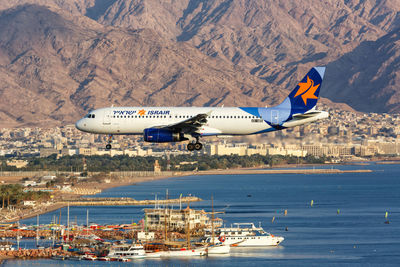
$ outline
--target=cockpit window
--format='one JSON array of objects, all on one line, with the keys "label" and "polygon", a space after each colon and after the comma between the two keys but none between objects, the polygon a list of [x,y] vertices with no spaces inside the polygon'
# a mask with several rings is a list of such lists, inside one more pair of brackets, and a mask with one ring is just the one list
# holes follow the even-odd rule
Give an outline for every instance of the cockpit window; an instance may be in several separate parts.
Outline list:
[{"label": "cockpit window", "polygon": [[89,114],[84,117],[91,118],[95,118],[95,114]]}]

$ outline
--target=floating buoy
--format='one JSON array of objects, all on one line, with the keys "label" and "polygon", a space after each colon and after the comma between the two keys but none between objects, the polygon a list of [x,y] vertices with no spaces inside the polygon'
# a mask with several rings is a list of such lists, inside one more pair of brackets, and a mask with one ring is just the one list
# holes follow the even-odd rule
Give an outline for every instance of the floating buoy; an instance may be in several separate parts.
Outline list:
[{"label": "floating buoy", "polygon": [[340,209],[337,209],[337,214],[340,214]]},{"label": "floating buoy", "polygon": [[275,215],[272,219],[272,223],[273,223],[275,219]]},{"label": "floating buoy", "polygon": [[314,202],[315,201],[311,200],[310,206],[313,207]]},{"label": "floating buoy", "polygon": [[389,224],[390,223],[388,219],[388,213],[386,210],[385,216],[385,220],[386,218],[385,223],[385,224]]},{"label": "floating buoy", "polygon": [[287,216],[287,210],[284,211],[284,216]]}]

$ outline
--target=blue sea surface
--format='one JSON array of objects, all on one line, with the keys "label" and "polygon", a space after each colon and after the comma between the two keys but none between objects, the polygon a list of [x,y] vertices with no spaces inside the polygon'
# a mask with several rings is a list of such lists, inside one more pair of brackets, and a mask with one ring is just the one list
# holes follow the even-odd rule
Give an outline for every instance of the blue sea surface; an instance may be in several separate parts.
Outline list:
[{"label": "blue sea surface", "polygon": [[[214,196],[214,206],[217,211],[225,211],[219,215],[226,225],[237,222],[246,222],[261,223],[265,230],[275,235],[284,236],[285,240],[280,246],[271,248],[232,248],[230,256],[181,259],[152,259],[136,260],[132,263],[82,262],[46,260],[8,260],[2,266],[129,266],[133,265],[142,266],[328,266],[400,266],[400,165],[379,165],[374,163],[367,165],[352,165],[333,166],[340,169],[371,169],[371,173],[318,174],[264,174],[242,175],[211,175],[182,177],[141,183],[136,185],[120,187],[107,190],[95,196],[102,197],[131,197],[137,199],[154,199],[156,194],[159,198],[164,198],[167,188],[170,198],[178,198],[181,193],[185,195],[190,194],[200,197],[205,201],[189,204],[193,208],[211,210],[211,196]],[[89,209],[91,222],[102,224],[115,224],[136,222],[143,218],[143,207],[133,206],[118,206],[102,207],[70,207],[70,219],[80,224],[86,224],[86,210]],[[59,216],[59,210],[39,216],[41,223],[50,222],[54,216]],[[21,221],[22,224],[36,224],[36,217]],[[66,223],[66,208],[62,212],[62,223]],[[384,223],[386,210],[389,215],[389,224]],[[286,209],[288,216],[283,216]]]}]

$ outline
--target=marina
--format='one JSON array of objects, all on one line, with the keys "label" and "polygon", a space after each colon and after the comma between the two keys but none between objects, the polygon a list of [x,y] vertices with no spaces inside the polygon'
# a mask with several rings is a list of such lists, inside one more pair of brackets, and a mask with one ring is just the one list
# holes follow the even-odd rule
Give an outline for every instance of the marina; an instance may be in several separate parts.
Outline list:
[{"label": "marina", "polygon": [[[373,169],[372,173],[348,174],[316,174],[242,175],[194,176],[175,178],[144,183],[107,190],[101,193],[98,197],[114,197],[121,196],[142,199],[164,195],[167,188],[171,197],[178,198],[180,194],[186,195],[190,192],[205,201],[190,203],[190,208],[212,212],[211,196],[214,196],[214,210],[225,212],[216,216],[223,219],[222,228],[235,228],[234,223],[252,222],[257,228],[260,221],[264,230],[276,236],[281,236],[286,239],[279,246],[265,247],[231,247],[228,256],[214,258],[210,252],[207,257],[201,256],[189,257],[190,264],[206,264],[212,266],[227,264],[234,266],[247,265],[251,266],[283,264],[287,266],[314,266],[324,264],[350,264],[361,266],[367,262],[373,266],[391,265],[399,259],[398,248],[400,244],[396,237],[400,234],[399,221],[399,202],[398,195],[400,184],[397,178],[400,172],[400,165],[381,165],[369,164],[365,169]],[[138,223],[143,217],[143,207],[133,206],[118,206],[114,207],[102,206],[70,207],[70,219],[80,225],[86,224],[86,211],[90,210],[89,226],[93,221],[99,225],[132,224],[132,220]],[[7,260],[4,266],[30,266],[37,263],[50,263],[54,266],[76,266],[75,260],[61,260],[44,259],[39,261]],[[175,266],[183,263],[180,258],[157,257],[161,253],[155,253],[154,258],[136,259],[135,265],[152,265]],[[41,222],[50,222],[54,216],[59,216],[59,210],[39,216]],[[21,239],[21,247],[35,247],[34,237]],[[36,217],[20,221],[21,225],[36,225]],[[60,223],[66,224],[67,219],[65,207]],[[360,168],[360,166],[347,166],[338,166],[343,169]],[[170,208],[179,209],[179,204],[172,204]],[[185,242],[185,235],[181,235],[179,239]],[[99,266],[103,266],[101,261],[97,261]],[[41,239],[42,244],[49,241]],[[153,209],[154,205],[145,208]],[[228,191],[227,184],[231,185]],[[391,224],[386,224],[387,219]],[[127,243],[131,242],[127,237]]]}]

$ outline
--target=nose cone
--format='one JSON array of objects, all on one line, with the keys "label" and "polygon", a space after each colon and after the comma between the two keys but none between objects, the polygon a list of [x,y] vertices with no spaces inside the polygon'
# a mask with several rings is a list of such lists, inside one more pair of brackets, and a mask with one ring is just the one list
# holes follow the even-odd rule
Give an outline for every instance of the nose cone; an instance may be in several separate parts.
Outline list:
[{"label": "nose cone", "polygon": [[85,119],[81,119],[77,121],[75,125],[78,130],[85,131],[86,126],[85,121]]}]

